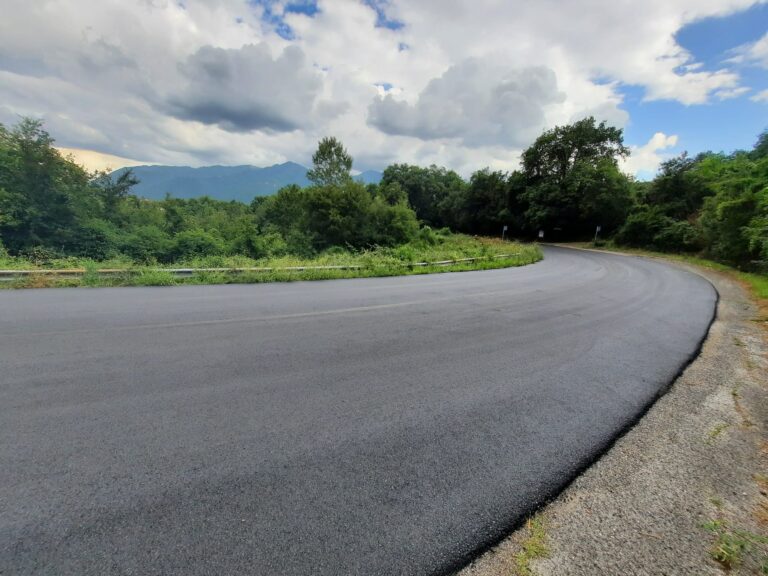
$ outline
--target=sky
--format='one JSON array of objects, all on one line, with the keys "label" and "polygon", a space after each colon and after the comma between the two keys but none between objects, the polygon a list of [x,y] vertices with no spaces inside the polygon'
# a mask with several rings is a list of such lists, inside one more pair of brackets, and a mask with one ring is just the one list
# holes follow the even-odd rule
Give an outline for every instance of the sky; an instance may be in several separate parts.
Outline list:
[{"label": "sky", "polygon": [[482,167],[505,170],[518,168],[520,153],[544,130],[589,116],[624,129],[625,142],[633,152],[622,168],[640,178],[651,178],[661,161],[678,154],[751,148],[760,132],[768,127],[768,1],[740,0],[505,0],[4,0],[0,26],[0,123],[13,126],[23,115],[42,119],[59,146],[90,169],[141,164],[266,166],[291,160],[308,166],[319,138],[336,135],[354,157],[356,170],[381,169],[394,162],[448,166],[465,176]]}]

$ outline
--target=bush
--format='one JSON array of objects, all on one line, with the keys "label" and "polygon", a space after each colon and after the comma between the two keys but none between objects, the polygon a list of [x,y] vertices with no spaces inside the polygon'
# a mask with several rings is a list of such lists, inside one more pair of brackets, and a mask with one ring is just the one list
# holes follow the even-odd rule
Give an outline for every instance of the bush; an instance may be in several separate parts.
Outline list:
[{"label": "bush", "polygon": [[120,248],[121,252],[132,258],[135,261],[145,263],[151,263],[159,260],[164,261],[168,259],[170,254],[173,243],[167,235],[160,229],[156,226],[152,225],[141,226],[136,228],[133,233],[123,238]]},{"label": "bush", "polygon": [[307,214],[304,219],[309,236],[315,250],[323,250],[331,246],[342,246],[358,249],[374,246],[391,246],[407,242],[414,237],[418,229],[415,213],[403,202],[391,205],[380,195],[371,193],[365,186],[358,182],[351,181],[342,185],[335,185],[307,188],[306,205]]},{"label": "bush", "polygon": [[94,260],[104,260],[116,255],[119,249],[120,241],[120,231],[112,224],[104,220],[92,219],[82,224],[78,229],[74,230],[67,242],[65,251],[69,254],[90,258]]},{"label": "bush", "polygon": [[178,233],[174,239],[170,254],[172,260],[182,260],[202,256],[217,255],[222,253],[224,249],[221,241],[205,231],[197,229],[183,231]]},{"label": "bush", "polygon": [[267,232],[267,233],[256,235],[251,238],[251,247],[254,258],[258,259],[283,256],[291,252],[287,243],[283,237],[277,232]]},{"label": "bush", "polygon": [[420,229],[416,235],[415,241],[427,246],[432,246],[438,243],[438,236],[429,226],[425,226]]},{"label": "bush", "polygon": [[672,221],[660,230],[652,239],[651,247],[661,251],[698,251],[701,247],[701,235],[698,229],[686,221]]},{"label": "bush", "polygon": [[60,253],[53,249],[41,246],[33,246],[22,251],[20,255],[24,258],[28,260],[33,264],[37,266],[44,266],[52,264],[53,261],[58,259],[62,256]]}]

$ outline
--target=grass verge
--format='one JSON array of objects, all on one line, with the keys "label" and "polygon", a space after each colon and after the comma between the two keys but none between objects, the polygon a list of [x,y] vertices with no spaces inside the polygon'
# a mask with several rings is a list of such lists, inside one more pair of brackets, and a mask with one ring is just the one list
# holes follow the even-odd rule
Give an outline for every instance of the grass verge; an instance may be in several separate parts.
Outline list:
[{"label": "grass verge", "polygon": [[[207,256],[161,265],[138,265],[120,260],[101,262],[71,258],[45,262],[33,262],[17,258],[0,258],[0,269],[40,271],[34,274],[14,277],[11,281],[0,282],[0,288],[148,286],[166,286],[182,284],[260,283],[409,275],[493,269],[520,266],[536,262],[542,258],[541,249],[536,245],[457,235],[441,236],[436,244],[408,244],[394,248],[378,248],[360,252],[355,252],[333,249],[312,258],[285,256],[257,260],[239,256]],[[179,277],[166,270],[171,268],[188,268],[194,270],[189,276]],[[457,261],[468,258],[478,259],[471,262],[458,262],[447,265],[418,265],[423,262]],[[72,275],[48,274],[49,270],[78,271]],[[315,268],[322,266],[342,266],[351,268]],[[262,268],[258,272],[241,268]],[[108,274],[99,271],[112,270]]]}]

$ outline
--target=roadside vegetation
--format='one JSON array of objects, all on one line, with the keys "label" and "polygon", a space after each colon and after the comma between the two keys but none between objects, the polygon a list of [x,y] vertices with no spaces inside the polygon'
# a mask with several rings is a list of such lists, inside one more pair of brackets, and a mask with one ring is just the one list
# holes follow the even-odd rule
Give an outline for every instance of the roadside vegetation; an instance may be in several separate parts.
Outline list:
[{"label": "roadside vegetation", "polygon": [[[0,269],[36,271],[40,274],[20,275],[1,287],[168,285],[183,283],[260,282],[397,275],[496,268],[529,264],[542,258],[537,245],[466,236],[444,228],[434,229],[418,218],[405,191],[398,184],[364,185],[351,178],[352,159],[337,139],[323,138],[313,158],[310,187],[287,186],[271,197],[256,197],[251,204],[218,201],[211,198],[148,200],[130,194],[136,181],[129,171],[114,179],[106,174],[91,174],[57,152],[51,138],[38,121],[23,120],[11,130],[0,127]],[[199,269],[183,279],[169,272],[169,268]],[[49,274],[50,270],[80,271],[77,275]]]},{"label": "roadside vegetation", "polygon": [[513,556],[515,572],[515,576],[533,576],[534,573],[531,566],[532,562],[538,559],[545,558],[549,555],[549,547],[547,543],[547,538],[546,527],[542,515],[535,515],[527,520],[525,526],[525,531],[526,535],[520,546],[520,551]]},{"label": "roadside vegetation", "polygon": [[[682,254],[686,258],[702,258],[737,269],[760,295],[768,291],[768,133],[763,133],[752,150],[678,157],[665,162],[652,182],[639,182],[621,172],[620,160],[629,154],[621,130],[588,118],[544,132],[523,154],[520,171],[478,170],[467,180],[448,168],[394,164],[385,169],[381,183],[365,185],[351,178],[352,158],[336,138],[321,139],[309,175],[311,187],[286,186],[270,197],[257,197],[250,203],[218,201],[210,198],[147,200],[130,193],[137,180],[129,170],[114,177],[104,173],[90,173],[59,153],[40,122],[26,118],[10,129],[0,125],[0,267],[7,269],[86,268],[90,271],[82,283],[100,284],[99,268],[131,269],[131,281],[168,282],[163,267],[228,268],[238,267],[363,266],[364,270],[292,271],[289,279],[392,274],[432,271],[430,267],[410,267],[406,264],[483,256],[483,261],[460,265],[458,269],[523,264],[540,257],[537,248],[495,245],[468,237],[501,237],[551,241],[594,241],[627,248]],[[491,252],[522,254],[510,259],[487,259]],[[285,273],[273,271],[258,278],[286,279]],[[246,274],[239,274],[237,281],[256,281]],[[222,281],[222,277],[208,275],[210,281]]]},{"label": "roadside vegetation", "polygon": [[[431,233],[429,242],[421,239],[393,248],[380,247],[360,251],[330,250],[311,257],[287,256],[255,259],[244,256],[199,256],[177,262],[157,265],[137,264],[124,258],[98,262],[91,259],[72,257],[31,262],[27,259],[12,257],[0,258],[0,269],[39,272],[16,277],[0,284],[0,288],[102,286],[165,286],[183,284],[250,283],[390,276],[491,269],[519,266],[534,263],[542,258],[541,251],[537,245],[474,237],[442,231]],[[49,273],[58,270],[63,271],[79,270],[83,273],[71,277]],[[195,270],[188,275],[180,277],[169,270],[181,268]]]}]

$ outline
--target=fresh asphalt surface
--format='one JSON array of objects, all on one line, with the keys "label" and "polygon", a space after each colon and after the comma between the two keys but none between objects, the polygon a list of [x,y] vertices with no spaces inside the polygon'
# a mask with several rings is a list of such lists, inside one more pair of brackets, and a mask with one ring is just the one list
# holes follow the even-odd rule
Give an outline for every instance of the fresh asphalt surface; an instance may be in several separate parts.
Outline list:
[{"label": "fresh asphalt surface", "polygon": [[432,574],[449,572],[504,535],[524,514],[556,492],[641,413],[696,352],[712,318],[717,294],[704,279],[659,262],[549,247],[543,262],[522,268],[455,274],[283,284],[143,288],[22,290],[0,292],[0,564],[1,574],[271,575]]}]

